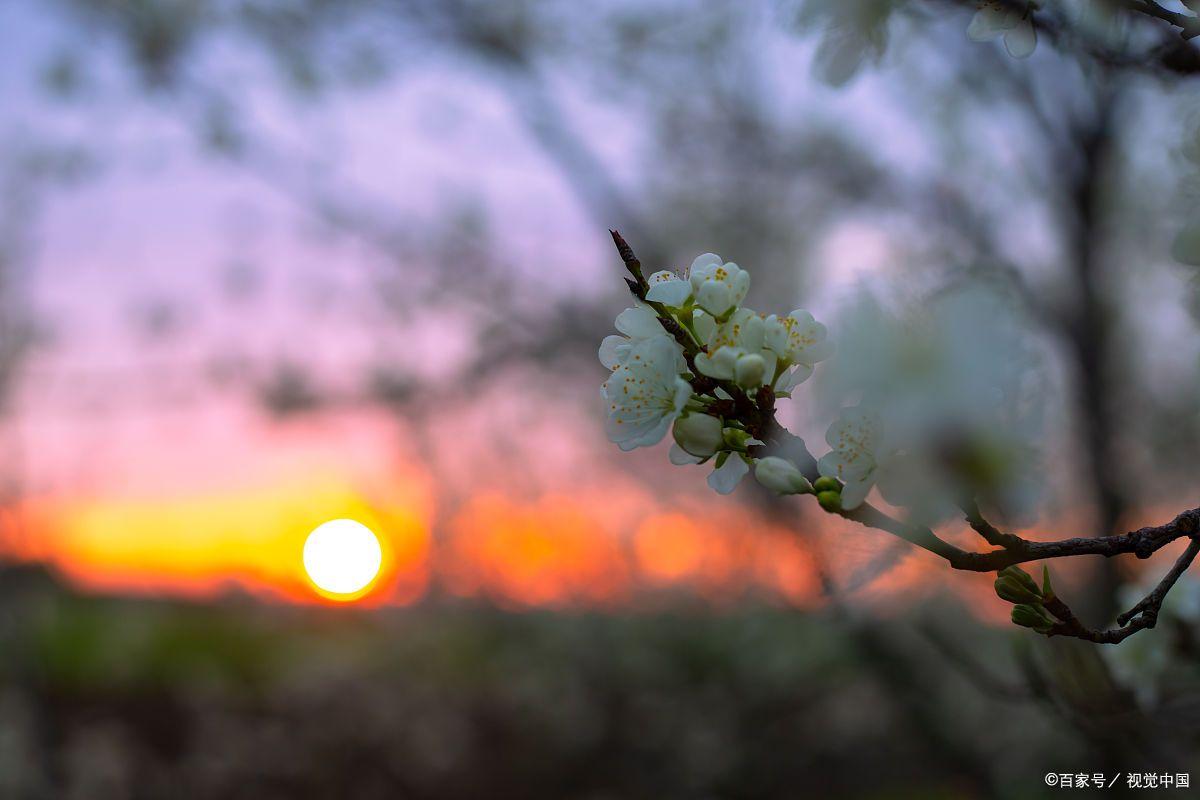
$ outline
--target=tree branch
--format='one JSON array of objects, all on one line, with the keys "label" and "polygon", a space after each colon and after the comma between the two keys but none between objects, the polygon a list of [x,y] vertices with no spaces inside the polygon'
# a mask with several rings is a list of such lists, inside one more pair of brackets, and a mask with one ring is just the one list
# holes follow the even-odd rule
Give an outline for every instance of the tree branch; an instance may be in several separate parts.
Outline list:
[{"label": "tree branch", "polygon": [[[1121,535],[1066,539],[1048,542],[1031,541],[1000,530],[983,517],[974,499],[962,505],[968,523],[986,542],[998,548],[984,552],[964,550],[938,537],[931,528],[904,522],[865,502],[853,509],[828,510],[846,519],[887,533],[942,558],[955,570],[993,573],[1024,562],[1088,555],[1115,556],[1130,553],[1143,560],[1175,540],[1189,536],[1192,541],[1169,572],[1148,596],[1118,618],[1119,628],[1101,631],[1085,627],[1066,604],[1047,588],[1040,604],[1060,621],[1044,631],[1047,635],[1071,636],[1099,643],[1117,643],[1141,629],[1154,627],[1164,598],[1200,552],[1200,507],[1186,510],[1164,525],[1144,527]],[[777,453],[788,458],[811,482],[820,478],[817,463],[801,439],[791,434],[775,420],[774,393],[761,390],[754,399],[735,383],[704,378],[730,394],[728,416],[743,421],[748,431],[768,442],[750,449],[755,456]],[[694,373],[693,359],[701,348],[662,305],[645,300],[648,287],[640,261],[624,238],[615,230],[609,231],[630,278],[626,280],[633,295],[653,308],[669,333],[679,342]]]},{"label": "tree branch", "polygon": [[1190,40],[1200,34],[1200,20],[1188,15],[1166,9],[1153,0],[1125,0],[1121,5],[1128,10],[1140,13],[1163,21],[1180,29],[1180,36],[1186,40]]}]

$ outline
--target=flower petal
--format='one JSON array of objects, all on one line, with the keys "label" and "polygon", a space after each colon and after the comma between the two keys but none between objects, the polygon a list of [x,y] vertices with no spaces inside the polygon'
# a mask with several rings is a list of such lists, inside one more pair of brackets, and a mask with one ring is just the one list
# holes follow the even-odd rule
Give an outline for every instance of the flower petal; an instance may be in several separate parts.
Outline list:
[{"label": "flower petal", "polygon": [[653,310],[643,305],[639,305],[622,311],[615,320],[616,329],[627,336],[640,339],[661,335],[666,333]]},{"label": "flower petal", "polygon": [[681,466],[700,463],[703,459],[692,455],[688,453],[677,444],[673,444],[669,453],[669,459],[672,464]]},{"label": "flower petal", "polygon": [[749,471],[749,467],[738,454],[731,454],[720,468],[716,469],[708,476],[707,483],[715,491],[723,495],[730,494]]},{"label": "flower petal", "polygon": [[1004,43],[1009,54],[1014,58],[1023,59],[1028,57],[1035,51],[1037,42],[1036,30],[1031,16],[1028,15],[1004,35]]},{"label": "flower petal", "polygon": [[672,307],[679,307],[684,305],[691,295],[692,289],[690,282],[677,279],[673,279],[651,284],[646,294],[646,301],[659,302]]},{"label": "flower petal", "polygon": [[598,353],[600,362],[609,369],[614,370],[621,364],[623,357],[628,354],[630,347],[630,342],[627,338],[617,335],[610,335],[603,339]]}]

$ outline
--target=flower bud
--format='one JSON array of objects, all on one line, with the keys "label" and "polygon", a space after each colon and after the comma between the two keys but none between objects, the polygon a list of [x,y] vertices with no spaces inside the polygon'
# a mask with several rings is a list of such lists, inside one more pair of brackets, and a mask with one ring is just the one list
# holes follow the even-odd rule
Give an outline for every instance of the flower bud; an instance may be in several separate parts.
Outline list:
[{"label": "flower bud", "polygon": [[994,586],[997,595],[1002,599],[1013,604],[1038,603],[1043,599],[1037,591],[1032,591],[1023,583],[1008,575],[1004,575],[995,579]]},{"label": "flower bud", "polygon": [[765,362],[761,355],[755,354],[741,356],[737,361],[735,368],[735,381],[744,388],[754,388],[762,385],[765,372]]},{"label": "flower bud", "polygon": [[1031,592],[1038,594],[1039,588],[1035,580],[1027,573],[1016,565],[1012,565],[999,571],[998,578],[1010,577],[1025,587]]},{"label": "flower bud", "polygon": [[774,456],[768,456],[758,460],[755,467],[755,477],[765,487],[780,494],[798,494],[812,492],[812,486],[795,465],[785,459]]},{"label": "flower bud", "polygon": [[695,457],[706,458],[716,453],[723,446],[723,424],[720,418],[700,413],[690,413],[675,420],[673,431],[674,439],[681,449]]},{"label": "flower bud", "polygon": [[830,477],[822,476],[812,485],[816,492],[830,492],[841,493],[842,485],[837,479]]},{"label": "flower bud", "polygon": [[1055,623],[1039,605],[1020,604],[1013,607],[1011,614],[1011,621],[1017,625],[1033,629],[1041,633],[1047,633]]},{"label": "flower bud", "polygon": [[729,427],[724,430],[724,443],[726,447],[736,450],[743,451],[752,443],[761,444],[758,440],[755,440],[747,431],[737,428]]},{"label": "flower bud", "polygon": [[840,493],[831,491],[825,491],[817,493],[817,499],[821,507],[829,513],[839,513],[842,509],[841,497]]}]

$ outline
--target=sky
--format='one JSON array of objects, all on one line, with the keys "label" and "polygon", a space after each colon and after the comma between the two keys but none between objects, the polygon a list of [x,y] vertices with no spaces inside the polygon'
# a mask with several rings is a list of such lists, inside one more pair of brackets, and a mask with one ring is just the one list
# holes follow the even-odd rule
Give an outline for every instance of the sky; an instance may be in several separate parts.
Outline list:
[{"label": "sky", "polygon": [[[330,235],[311,202],[316,194],[371,211],[370,220],[402,240],[436,232],[446,219],[485,216],[511,286],[535,298],[587,302],[614,294],[611,246],[500,90],[463,64],[438,59],[376,86],[333,93],[316,102],[280,91],[259,59],[230,42],[206,55],[204,78],[241,84],[252,101],[237,110],[262,137],[261,158],[247,164],[217,156],[197,142],[195,110],[164,95],[148,96],[130,83],[115,42],[100,35],[90,42],[83,92],[67,102],[37,88],[65,37],[61,19],[45,5],[30,0],[0,5],[0,149],[7,153],[80,146],[103,157],[82,179],[17,195],[28,207],[24,288],[41,334],[14,387],[4,445],[21,485],[6,549],[13,556],[43,561],[86,590],[208,597],[233,589],[287,602],[326,602],[303,572],[300,555],[306,533],[325,520],[348,516],[370,524],[384,544],[384,572],[361,603],[410,603],[436,590],[527,606],[575,602],[613,604],[681,586],[716,601],[753,590],[787,604],[821,602],[813,555],[759,509],[715,502],[695,470],[677,470],[646,487],[602,439],[599,402],[555,405],[537,397],[542,385],[519,374],[489,382],[476,404],[449,406],[419,420],[363,401],[364,375],[377,368],[399,368],[430,384],[453,373],[478,346],[471,308],[388,303],[437,280],[413,248],[387,254],[355,235]],[[903,112],[906,98],[867,78],[838,93],[804,80],[781,82],[782,107],[852,115],[873,137],[880,157],[914,173],[933,166],[921,126]],[[887,273],[892,259],[886,222],[845,215],[813,246],[817,261],[837,264],[813,288],[805,304],[821,317],[863,278]],[[597,102],[564,80],[555,95],[619,181],[638,159],[641,130],[610,104]],[[333,401],[317,411],[278,419],[248,390],[290,364],[309,372]],[[830,531],[808,518],[804,536],[837,536],[849,579],[880,554],[876,537],[857,531]],[[923,586],[931,563],[909,557],[876,590],[881,594]],[[809,45],[774,36],[767,58],[794,65]],[[481,445],[498,431],[538,443],[535,449]],[[1034,221],[1022,229],[1036,257],[1046,235]],[[634,461],[644,473],[665,460],[664,447]],[[1021,154],[1001,139],[995,149],[1007,164]]]}]

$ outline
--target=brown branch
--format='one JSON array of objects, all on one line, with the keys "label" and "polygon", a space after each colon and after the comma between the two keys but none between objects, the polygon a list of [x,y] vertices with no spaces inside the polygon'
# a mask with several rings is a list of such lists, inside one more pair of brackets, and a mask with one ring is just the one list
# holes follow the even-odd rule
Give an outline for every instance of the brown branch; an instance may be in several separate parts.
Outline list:
[{"label": "brown branch", "polygon": [[1103,644],[1117,644],[1140,630],[1154,628],[1166,596],[1177,581],[1192,563],[1200,551],[1200,538],[1193,538],[1188,547],[1179,557],[1171,569],[1150,593],[1129,610],[1118,616],[1117,621],[1119,627],[1105,630],[1096,630],[1083,625],[1060,598],[1052,597],[1044,601],[1043,606],[1061,621],[1049,629],[1047,636],[1067,636]]},{"label": "brown branch", "polygon": [[983,517],[975,500],[963,504],[962,508],[969,524],[986,542],[994,546],[1008,548],[1019,547],[1029,543],[1018,535],[1000,531]]},{"label": "brown branch", "polygon": [[[967,551],[941,539],[928,527],[908,524],[865,502],[853,509],[832,512],[846,519],[887,533],[944,559],[953,569],[988,573],[1025,562],[1087,555],[1116,556],[1130,553],[1143,560],[1175,540],[1189,536],[1192,541],[1171,570],[1148,596],[1118,618],[1119,628],[1099,632],[1083,625],[1061,598],[1049,593],[1040,604],[1060,621],[1046,630],[1047,635],[1071,636],[1099,643],[1118,643],[1139,630],[1154,627],[1165,596],[1200,553],[1200,507],[1186,510],[1164,525],[1144,527],[1121,535],[1066,539],[1049,542],[1031,541],[998,529],[983,517],[974,499],[962,506],[970,526],[995,549],[985,552]],[[730,381],[711,381],[727,392],[733,400],[723,401],[722,415],[741,420],[753,435],[766,437],[768,444],[754,448],[755,455],[778,452],[787,455],[812,482],[819,477],[816,462],[802,440],[788,433],[775,419],[774,394],[768,389],[752,400],[743,389]],[[647,287],[640,261],[623,237],[615,230],[609,231],[632,280],[627,281],[634,296],[651,306],[683,349],[689,365],[695,373],[693,358],[701,347],[661,304],[645,301]]]}]

